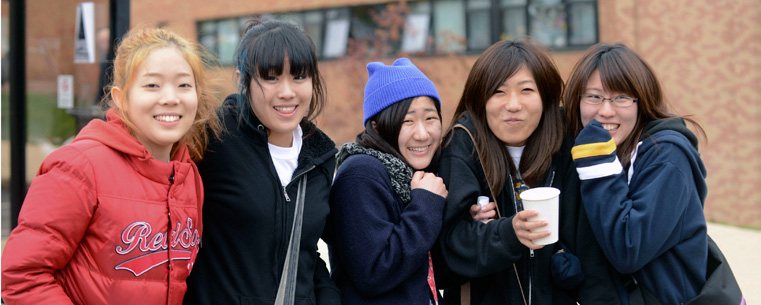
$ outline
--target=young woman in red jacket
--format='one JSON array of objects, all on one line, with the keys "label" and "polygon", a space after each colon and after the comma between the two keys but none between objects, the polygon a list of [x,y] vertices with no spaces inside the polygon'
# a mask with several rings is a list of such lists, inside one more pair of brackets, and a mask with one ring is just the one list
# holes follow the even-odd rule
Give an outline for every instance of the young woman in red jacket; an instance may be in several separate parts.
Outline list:
[{"label": "young woman in red jacket", "polygon": [[194,160],[200,160],[209,137],[219,130],[214,98],[210,96],[204,73],[206,54],[202,54],[196,46],[173,33],[158,29],[131,30],[119,47],[114,63],[114,78],[111,86],[107,121],[94,120],[82,129],[73,142],[51,153],[44,161],[26,196],[19,218],[19,224],[9,237],[2,260],[2,298],[8,304],[181,304],[186,288],[185,281],[191,270],[200,246],[203,188]]}]

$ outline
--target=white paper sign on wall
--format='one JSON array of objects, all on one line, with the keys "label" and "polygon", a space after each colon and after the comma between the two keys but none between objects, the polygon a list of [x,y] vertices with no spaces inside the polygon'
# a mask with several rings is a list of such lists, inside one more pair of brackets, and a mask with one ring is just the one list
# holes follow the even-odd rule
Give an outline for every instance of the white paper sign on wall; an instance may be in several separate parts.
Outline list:
[{"label": "white paper sign on wall", "polygon": [[75,46],[74,63],[95,63],[95,31],[94,8],[94,2],[82,2],[77,5],[77,9],[75,23]]},{"label": "white paper sign on wall", "polygon": [[74,79],[72,75],[58,75],[57,80],[57,107],[63,109],[72,109],[74,105],[73,84]]}]

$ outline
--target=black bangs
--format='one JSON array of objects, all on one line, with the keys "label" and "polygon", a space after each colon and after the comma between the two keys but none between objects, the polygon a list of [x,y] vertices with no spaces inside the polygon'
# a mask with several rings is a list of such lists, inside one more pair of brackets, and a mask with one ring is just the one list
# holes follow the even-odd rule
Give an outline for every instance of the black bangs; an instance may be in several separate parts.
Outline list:
[{"label": "black bangs", "polygon": [[312,56],[313,52],[313,45],[309,38],[289,27],[278,27],[262,34],[257,39],[264,43],[259,43],[251,45],[248,53],[254,58],[247,58],[246,62],[253,62],[258,63],[256,70],[259,76],[263,78],[282,74],[286,56],[290,65],[290,71],[287,71],[292,75],[306,75],[314,78],[315,71],[316,59]]}]

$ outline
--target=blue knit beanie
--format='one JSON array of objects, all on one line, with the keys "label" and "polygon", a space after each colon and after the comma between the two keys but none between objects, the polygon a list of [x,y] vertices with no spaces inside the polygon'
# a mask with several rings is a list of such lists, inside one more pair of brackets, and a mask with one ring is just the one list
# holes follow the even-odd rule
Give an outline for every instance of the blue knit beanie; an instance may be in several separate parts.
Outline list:
[{"label": "blue knit beanie", "polygon": [[372,62],[367,65],[369,78],[365,88],[363,109],[364,114],[363,127],[374,116],[388,107],[404,99],[421,96],[429,96],[441,105],[440,99],[434,84],[407,58],[398,58],[390,67],[380,62]]}]

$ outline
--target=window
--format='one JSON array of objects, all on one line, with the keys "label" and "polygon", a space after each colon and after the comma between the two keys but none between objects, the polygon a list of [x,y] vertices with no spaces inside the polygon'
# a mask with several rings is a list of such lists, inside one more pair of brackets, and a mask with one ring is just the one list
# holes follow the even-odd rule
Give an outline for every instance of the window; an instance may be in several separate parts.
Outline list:
[{"label": "window", "polygon": [[474,50],[485,49],[493,43],[491,36],[490,15],[491,0],[471,0],[473,1],[467,1],[467,41],[468,49]]},{"label": "window", "polygon": [[232,65],[235,63],[234,56],[240,38],[241,32],[245,23],[249,18],[243,17],[241,18],[234,18],[210,21],[199,22],[198,27],[199,43],[208,49],[211,53],[216,55],[221,65]]},{"label": "window", "polygon": [[528,7],[529,14],[531,21],[529,35],[535,38],[547,47],[563,47],[567,46],[566,35],[567,26],[566,21],[565,6],[561,0],[534,0]]},{"label": "window", "polygon": [[343,56],[346,52],[348,41],[350,20],[349,19],[350,14],[348,9],[331,9],[326,12],[326,23],[324,43],[324,50],[322,56],[328,58],[334,58]]},{"label": "window", "polygon": [[505,40],[514,39],[527,34],[527,19],[526,8],[525,10],[527,0],[501,0],[501,20],[502,30],[500,38]]},{"label": "window", "polygon": [[220,60],[220,64],[226,65],[230,65],[234,64],[234,57],[240,35],[240,27],[237,19],[229,19],[218,22],[217,27],[217,53]]},{"label": "window", "polygon": [[462,13],[464,10],[464,3],[459,0],[451,0],[449,1],[435,1],[433,4],[433,22],[435,42],[435,52],[439,53],[460,52],[465,51],[465,43],[466,39],[465,28],[465,19]]},{"label": "window", "polygon": [[571,45],[590,45],[597,42],[597,23],[595,2],[589,1],[572,1],[568,4],[569,10],[569,41]]},{"label": "window", "polygon": [[385,9],[386,5],[373,5],[369,6],[359,6],[351,8],[351,15],[350,38],[352,41],[352,46],[351,55],[357,55],[357,53],[370,54],[386,54],[384,47],[391,50],[398,49],[398,41],[390,40],[390,31],[385,31],[392,25],[387,23],[391,21],[384,14],[388,14]]},{"label": "window", "polygon": [[323,34],[323,28],[324,16],[323,12],[319,11],[304,12],[303,22],[303,26],[305,30],[312,40],[318,53],[321,53]]},{"label": "window", "polygon": [[429,37],[429,28],[431,16],[430,9],[430,4],[427,2],[415,2],[409,4],[410,10],[406,17],[403,33],[401,48],[402,52],[408,52],[417,53],[426,51]]},{"label": "window", "polygon": [[[585,47],[598,41],[597,1],[593,0],[420,0],[416,1],[391,1],[387,3],[315,10],[263,14],[258,17],[265,19],[281,19],[300,24],[312,39],[320,59],[339,58],[345,56],[366,56],[379,57],[394,56],[400,53],[419,53],[446,54],[454,52],[480,53],[498,40],[514,39],[527,34],[549,48],[558,49]],[[233,57],[244,23],[250,17],[241,17],[198,22],[198,41],[216,55],[224,66],[234,64]]]}]

